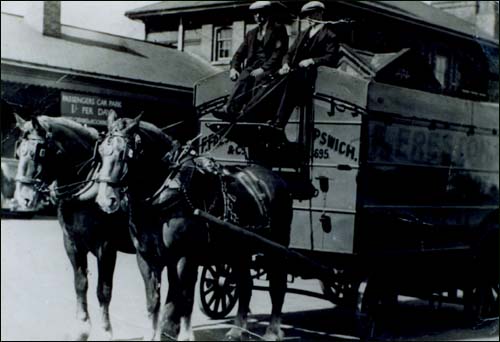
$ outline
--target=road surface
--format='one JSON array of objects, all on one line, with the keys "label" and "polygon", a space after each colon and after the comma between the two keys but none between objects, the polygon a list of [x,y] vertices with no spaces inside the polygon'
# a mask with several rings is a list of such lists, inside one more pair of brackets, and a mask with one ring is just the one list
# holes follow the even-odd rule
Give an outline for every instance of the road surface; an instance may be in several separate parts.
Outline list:
[{"label": "road surface", "polygon": [[[62,242],[62,233],[56,220],[35,218],[31,220],[2,220],[1,235],[1,340],[69,340],[74,332],[75,299],[71,266],[65,254]],[[472,327],[464,321],[462,307],[447,305],[440,308],[431,308],[426,302],[405,298],[394,312],[389,312],[381,327],[380,339],[394,341],[467,341],[498,341],[498,319],[477,327]],[[293,294],[287,294],[284,307],[283,324],[286,340],[307,341],[357,340],[350,328],[351,323],[344,314],[327,301]],[[114,279],[113,297],[110,308],[115,340],[127,341],[134,340],[143,340],[149,326],[146,316],[144,286],[133,255],[119,254]],[[193,319],[196,340],[221,340],[230,325],[235,309],[226,320],[212,320],[203,315],[196,304]],[[248,336],[248,340],[260,340],[265,331],[267,315],[270,309],[270,301],[267,292],[255,291],[250,305],[252,313],[249,328],[255,335]],[[95,257],[89,256],[89,285],[88,298],[90,314],[95,324],[99,321],[98,303],[95,292],[97,275]],[[291,286],[307,290],[320,291],[316,280],[298,280]],[[162,297],[166,294],[166,279],[164,271]],[[93,329],[90,340],[100,340]]]}]

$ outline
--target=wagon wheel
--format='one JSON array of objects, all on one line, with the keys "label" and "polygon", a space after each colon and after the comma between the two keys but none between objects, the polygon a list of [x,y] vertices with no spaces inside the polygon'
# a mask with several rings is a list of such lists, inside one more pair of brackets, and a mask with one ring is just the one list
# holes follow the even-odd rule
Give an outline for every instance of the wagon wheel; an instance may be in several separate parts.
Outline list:
[{"label": "wagon wheel", "polygon": [[376,325],[378,317],[379,308],[383,300],[382,291],[383,293],[382,282],[377,279],[369,278],[359,283],[357,289],[355,313],[356,325],[357,333],[362,341],[366,341],[374,339],[376,335]]},{"label": "wagon wheel", "polygon": [[234,280],[233,271],[229,265],[221,264],[211,265],[203,267],[201,275],[199,290],[200,290],[200,308],[204,314],[213,319],[221,319],[227,316],[231,311],[238,300],[236,284]]},{"label": "wagon wheel", "polygon": [[355,307],[355,294],[354,289],[356,285],[353,283],[354,279],[349,279],[346,275],[345,270],[332,269],[332,279],[336,279],[332,281],[319,280],[320,286],[324,296],[328,300],[335,304],[350,307]]},{"label": "wagon wheel", "polygon": [[484,284],[476,287],[472,290],[471,297],[472,301],[470,309],[472,318],[475,323],[480,323],[487,320],[492,319],[498,318],[499,314],[498,310],[499,304],[499,284],[493,285],[488,284]]},{"label": "wagon wheel", "polygon": [[464,296],[471,296],[465,300],[466,307],[475,323],[480,323],[485,320],[494,319],[499,317],[499,292],[500,284],[498,250],[498,240],[499,238],[498,227],[494,226],[489,232],[479,246],[479,250],[476,267],[478,273],[475,278],[475,283],[469,293],[465,292]]}]

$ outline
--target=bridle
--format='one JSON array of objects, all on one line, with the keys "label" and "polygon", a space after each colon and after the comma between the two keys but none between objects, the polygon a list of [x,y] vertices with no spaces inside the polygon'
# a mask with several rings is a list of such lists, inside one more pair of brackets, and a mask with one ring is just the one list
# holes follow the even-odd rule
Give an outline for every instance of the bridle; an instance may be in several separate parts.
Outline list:
[{"label": "bridle", "polygon": [[[29,158],[33,163],[36,173],[31,177],[24,175],[16,175],[15,182],[31,186],[38,192],[49,192],[49,185],[42,178],[44,171],[47,172],[47,168],[41,168],[40,165],[44,159],[48,158],[54,144],[49,137],[44,138],[24,138],[16,143],[16,159],[25,158]],[[29,148],[35,145],[34,151]]]},{"label": "bridle", "polygon": [[124,186],[125,180],[129,173],[129,162],[136,161],[142,152],[141,147],[141,140],[139,134],[134,134],[132,139],[125,134],[118,132],[114,132],[108,134],[103,142],[98,147],[101,157],[106,156],[110,156],[117,152],[112,144],[113,140],[121,142],[121,145],[125,146],[119,153],[116,163],[122,166],[119,173],[114,170],[109,170],[109,175],[104,175],[100,171],[97,180],[100,183],[105,183],[115,188],[119,188],[126,192],[126,186]]},{"label": "bridle", "polygon": [[[27,158],[30,153],[36,172],[32,178],[24,175],[16,175],[15,182],[32,187],[37,192],[48,196],[53,203],[57,200],[63,199],[68,200],[77,198],[85,192],[88,188],[89,183],[95,182],[95,174],[99,168],[99,163],[95,164],[96,158],[95,152],[93,157],[84,163],[83,166],[78,165],[79,170],[77,171],[78,175],[89,163],[93,164],[85,180],[59,186],[55,183],[49,184],[48,176],[50,175],[51,165],[56,162],[55,156],[64,155],[64,149],[52,139],[52,135],[48,132],[44,138],[25,138],[17,142],[16,153],[16,158]],[[34,152],[30,152],[31,150],[22,144],[27,144],[36,145]],[[41,168],[42,163],[45,165]]]}]

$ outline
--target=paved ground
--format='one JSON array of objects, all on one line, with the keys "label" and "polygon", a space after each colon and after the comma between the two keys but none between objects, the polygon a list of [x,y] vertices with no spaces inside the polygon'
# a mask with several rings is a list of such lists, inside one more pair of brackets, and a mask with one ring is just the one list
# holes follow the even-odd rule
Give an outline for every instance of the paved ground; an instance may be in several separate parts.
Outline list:
[{"label": "paved ground", "polygon": [[[1,239],[1,340],[70,340],[74,329],[75,300],[71,267],[62,247],[62,234],[56,220],[2,220]],[[442,341],[447,340],[498,341],[498,319],[479,327],[471,327],[464,322],[461,308],[457,306],[445,306],[439,309],[432,309],[425,302],[406,298],[397,310],[388,313],[381,327],[381,339],[393,341]],[[283,320],[287,340],[315,341],[320,340],[356,340],[352,332],[350,321],[327,301],[293,294],[287,294]],[[142,281],[133,255],[120,254],[117,261],[111,310],[115,340],[142,340],[148,327]],[[210,320],[196,307],[193,320],[197,340],[221,340],[229,326],[230,320]],[[255,334],[247,338],[258,341],[265,331],[265,324],[270,305],[267,292],[255,291],[251,304],[252,313],[250,329]],[[96,279],[96,261],[92,256],[89,263],[89,310],[94,322],[98,321],[98,306],[95,293]],[[304,289],[319,291],[317,281],[298,280],[292,286]],[[96,341],[99,337],[94,333],[90,338]]]}]

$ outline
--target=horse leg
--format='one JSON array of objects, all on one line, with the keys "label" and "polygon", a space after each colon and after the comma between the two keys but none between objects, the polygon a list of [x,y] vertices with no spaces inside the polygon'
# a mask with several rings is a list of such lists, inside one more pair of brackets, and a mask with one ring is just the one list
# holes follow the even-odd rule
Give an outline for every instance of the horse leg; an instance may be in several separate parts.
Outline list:
[{"label": "horse leg", "polygon": [[264,336],[264,340],[269,341],[279,341],[284,339],[284,334],[280,327],[281,323],[281,316],[287,285],[287,273],[283,266],[279,264],[280,258],[274,255],[269,255],[269,268],[268,273],[270,288],[270,294],[272,305],[272,311],[269,325]]},{"label": "horse leg", "polygon": [[180,325],[180,330],[178,338],[179,341],[194,341],[195,339],[191,324],[191,318],[193,309],[194,301],[195,286],[197,281],[198,266],[185,257],[179,261],[177,270],[179,275],[181,288],[181,292],[182,303],[180,303],[181,310]]},{"label": "horse leg", "polygon": [[101,313],[101,326],[104,332],[105,337],[108,341],[112,339],[112,329],[109,314],[109,307],[112,295],[113,277],[116,261],[117,251],[108,247],[103,246],[99,248],[97,255],[98,269],[98,274],[97,297],[99,302]]},{"label": "horse leg", "polygon": [[156,337],[160,305],[161,273],[161,268],[151,266],[139,252],[136,255],[139,268],[144,281],[146,294],[148,317],[152,324],[152,329],[150,334],[147,338],[147,340],[154,341]]},{"label": "horse leg", "polygon": [[234,325],[225,336],[225,341],[242,340],[243,333],[247,328],[247,322],[249,310],[249,306],[252,292],[252,283],[250,269],[250,257],[243,257],[239,262],[234,264],[234,272],[236,279],[238,291],[238,311],[234,321]]},{"label": "horse leg", "polygon": [[168,260],[167,264],[168,286],[168,291],[160,328],[160,339],[176,340],[180,329],[180,313],[179,315],[180,292],[181,286],[178,274],[177,267],[178,258],[173,260]]},{"label": "horse leg", "polygon": [[87,251],[83,251],[78,249],[74,241],[70,240],[68,235],[64,233],[64,244],[66,252],[71,262],[74,274],[74,283],[77,299],[76,316],[78,323],[78,331],[76,336],[76,340],[81,340],[86,341],[90,334],[91,326],[90,319],[87,307],[87,292],[88,288],[87,269]]}]

